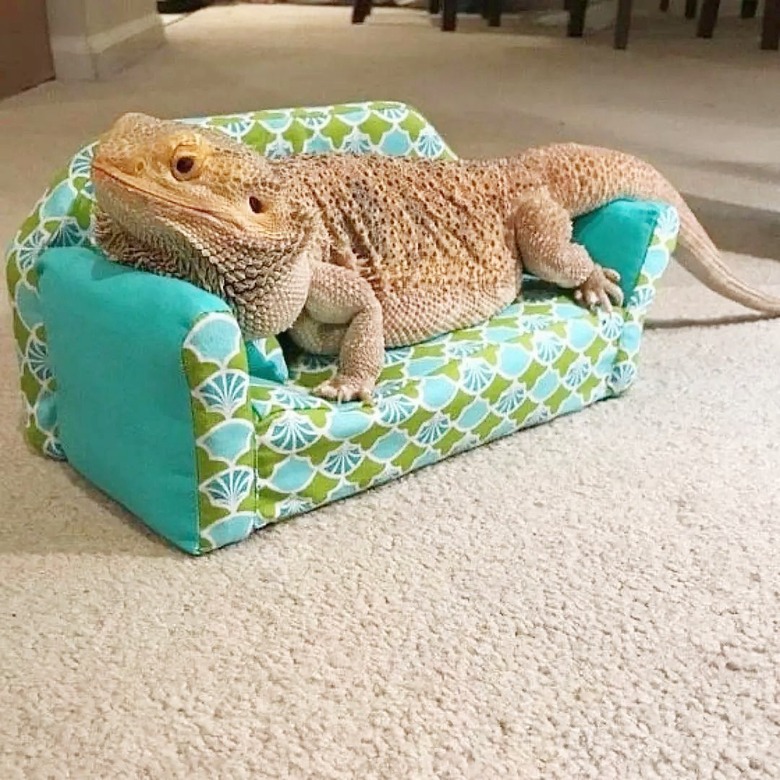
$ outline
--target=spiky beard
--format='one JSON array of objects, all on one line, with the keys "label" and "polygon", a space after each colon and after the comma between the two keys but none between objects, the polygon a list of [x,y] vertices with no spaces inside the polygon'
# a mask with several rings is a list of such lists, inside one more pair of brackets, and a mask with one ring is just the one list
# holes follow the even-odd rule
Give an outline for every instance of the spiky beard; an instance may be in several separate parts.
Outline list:
[{"label": "spiky beard", "polygon": [[269,247],[262,253],[238,236],[228,242],[223,239],[224,249],[218,250],[208,244],[207,235],[191,236],[185,225],[170,225],[170,230],[162,231],[146,229],[142,237],[135,235],[97,206],[94,213],[94,239],[97,246],[112,260],[122,265],[162,276],[183,280],[219,297],[230,307],[246,337],[251,338],[278,334],[291,327],[305,305],[311,263],[318,259],[319,253],[310,236],[303,232],[295,240],[269,243]]}]

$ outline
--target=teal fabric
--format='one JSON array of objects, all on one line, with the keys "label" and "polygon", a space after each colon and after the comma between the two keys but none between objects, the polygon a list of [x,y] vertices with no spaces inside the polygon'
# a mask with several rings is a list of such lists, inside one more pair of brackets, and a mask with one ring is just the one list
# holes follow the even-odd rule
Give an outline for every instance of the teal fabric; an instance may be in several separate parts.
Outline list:
[{"label": "teal fabric", "polygon": [[176,545],[194,554],[198,548],[198,499],[191,397],[182,366],[182,344],[193,323],[206,311],[228,311],[219,299],[186,283],[124,268],[87,249],[67,247],[47,250],[38,261],[39,285],[53,372],[57,379],[57,408],[60,439],[68,461],[80,473]]},{"label": "teal fabric", "polygon": [[281,349],[277,344],[269,349],[268,339],[246,340],[245,345],[249,371],[250,375],[257,378],[283,384],[289,379],[288,367]]},{"label": "teal fabric", "polygon": [[660,215],[669,208],[664,204],[626,199],[619,199],[589,213],[576,218],[573,227],[573,240],[587,248],[592,258],[603,266],[617,271],[621,274],[620,286],[627,301],[630,297],[640,273],[652,236]]}]

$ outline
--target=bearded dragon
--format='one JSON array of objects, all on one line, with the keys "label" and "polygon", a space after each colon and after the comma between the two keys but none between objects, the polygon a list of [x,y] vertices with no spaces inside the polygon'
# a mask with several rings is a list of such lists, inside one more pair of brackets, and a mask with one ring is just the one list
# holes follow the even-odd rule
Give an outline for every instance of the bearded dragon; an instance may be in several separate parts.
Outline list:
[{"label": "bearded dragon", "polygon": [[617,151],[568,143],[532,148],[512,157],[489,160],[437,161],[351,154],[304,155],[273,161],[219,132],[131,112],[120,117],[98,143],[91,170],[96,196],[95,236],[98,246],[118,263],[189,281],[227,301],[247,339],[289,332],[294,342],[308,352],[339,355],[339,371],[314,392],[339,401],[370,399],[387,347],[408,345],[485,320],[518,297],[523,271],[572,291],[575,300],[590,308],[623,304],[618,273],[595,264],[584,247],[572,242],[572,219],[620,197],[656,199],[677,207],[681,221],[680,244],[690,250],[686,267],[705,284],[727,298],[770,315],[780,315],[780,300],[747,287],[724,265],[712,241],[674,187],[648,163]]}]

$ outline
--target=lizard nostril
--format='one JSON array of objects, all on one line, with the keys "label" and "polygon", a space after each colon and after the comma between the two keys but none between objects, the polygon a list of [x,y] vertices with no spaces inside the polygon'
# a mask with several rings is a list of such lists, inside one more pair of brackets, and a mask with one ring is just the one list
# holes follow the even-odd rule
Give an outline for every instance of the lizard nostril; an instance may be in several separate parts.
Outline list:
[{"label": "lizard nostril", "polygon": [[254,196],[250,196],[249,200],[249,204],[250,208],[255,214],[259,214],[263,210],[263,206],[261,202],[258,198]]}]

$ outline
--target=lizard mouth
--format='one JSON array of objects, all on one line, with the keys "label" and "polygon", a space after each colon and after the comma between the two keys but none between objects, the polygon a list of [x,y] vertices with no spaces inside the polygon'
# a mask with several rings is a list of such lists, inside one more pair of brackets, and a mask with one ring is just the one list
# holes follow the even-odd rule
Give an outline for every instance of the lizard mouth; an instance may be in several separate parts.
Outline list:
[{"label": "lizard mouth", "polygon": [[228,221],[232,223],[239,229],[245,227],[236,221],[205,206],[197,205],[192,202],[176,196],[156,185],[145,182],[141,184],[137,177],[126,173],[112,164],[97,160],[92,160],[93,177],[97,179],[104,178],[115,184],[119,184],[125,189],[148,200],[159,202],[196,214],[213,218],[221,222]]}]

